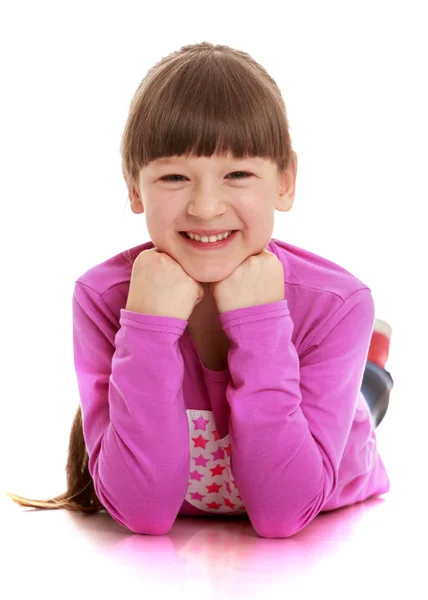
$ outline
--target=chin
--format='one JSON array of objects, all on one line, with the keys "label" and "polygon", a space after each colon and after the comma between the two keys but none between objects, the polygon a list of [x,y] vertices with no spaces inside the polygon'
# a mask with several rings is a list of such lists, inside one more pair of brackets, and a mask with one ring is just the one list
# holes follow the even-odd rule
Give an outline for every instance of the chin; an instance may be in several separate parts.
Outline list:
[{"label": "chin", "polygon": [[185,267],[184,265],[180,265],[189,277],[202,284],[205,289],[208,289],[209,283],[216,283],[225,279],[230,275],[232,271],[225,270],[220,274],[218,274],[218,269],[216,274],[208,274],[207,272],[208,270],[203,269],[206,273],[205,275],[192,268]]},{"label": "chin", "polygon": [[224,275],[218,276],[214,276],[212,275],[204,277],[199,275],[195,273],[194,275],[190,274],[191,277],[196,280],[200,283],[204,285],[204,287],[209,287],[207,286],[211,283],[216,283],[225,279],[231,274],[229,273],[225,273]]}]

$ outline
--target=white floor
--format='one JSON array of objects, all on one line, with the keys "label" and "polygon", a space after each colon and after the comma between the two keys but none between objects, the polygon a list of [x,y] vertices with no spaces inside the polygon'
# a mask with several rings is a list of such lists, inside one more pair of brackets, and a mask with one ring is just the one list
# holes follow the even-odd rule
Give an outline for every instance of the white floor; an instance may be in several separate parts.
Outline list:
[{"label": "white floor", "polygon": [[428,598],[426,577],[428,566],[427,540],[426,483],[420,475],[428,457],[423,436],[424,424],[404,409],[400,393],[400,384],[396,382],[391,399],[394,403],[377,431],[378,445],[390,474],[391,490],[386,494],[349,507],[321,514],[306,528],[289,539],[266,539],[258,537],[249,521],[179,516],[169,534],[162,536],[148,536],[129,533],[104,512],[89,516],[62,511],[39,511],[18,506],[4,494],[1,500],[1,545],[3,567],[0,582],[0,598],[111,598],[115,597],[158,598],[183,597],[208,598],[286,598],[289,592],[295,593],[288,598],[386,598],[390,595],[415,600]]}]

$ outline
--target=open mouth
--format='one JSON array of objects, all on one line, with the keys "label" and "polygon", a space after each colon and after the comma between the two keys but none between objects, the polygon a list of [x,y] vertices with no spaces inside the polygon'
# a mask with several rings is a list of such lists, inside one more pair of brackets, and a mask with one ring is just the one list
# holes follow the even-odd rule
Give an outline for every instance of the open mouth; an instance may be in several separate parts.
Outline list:
[{"label": "open mouth", "polygon": [[198,249],[203,250],[215,249],[223,247],[228,245],[235,239],[237,234],[239,230],[232,230],[232,232],[227,238],[213,242],[203,242],[192,239],[184,232],[180,232],[180,234],[188,244]]}]

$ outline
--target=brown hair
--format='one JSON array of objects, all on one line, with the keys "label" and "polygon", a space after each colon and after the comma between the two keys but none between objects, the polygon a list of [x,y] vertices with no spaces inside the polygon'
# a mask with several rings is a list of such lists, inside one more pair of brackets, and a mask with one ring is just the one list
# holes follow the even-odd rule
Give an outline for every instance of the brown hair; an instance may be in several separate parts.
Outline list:
[{"label": "brown hair", "polygon": [[[150,69],[138,87],[131,102],[121,144],[122,170],[129,190],[138,183],[140,168],[157,158],[176,155],[193,156],[224,156],[229,150],[236,158],[259,156],[276,162],[280,174],[284,172],[295,159],[285,106],[279,88],[264,68],[245,52],[225,46],[203,42],[198,44],[184,46],[161,60]],[[96,495],[93,481],[88,468],[88,456],[83,435],[81,407],[79,403],[71,430],[66,470],[67,478],[67,492],[48,500],[35,500],[7,493],[10,498],[22,506],[46,509],[63,509],[89,513],[105,509]]]}]

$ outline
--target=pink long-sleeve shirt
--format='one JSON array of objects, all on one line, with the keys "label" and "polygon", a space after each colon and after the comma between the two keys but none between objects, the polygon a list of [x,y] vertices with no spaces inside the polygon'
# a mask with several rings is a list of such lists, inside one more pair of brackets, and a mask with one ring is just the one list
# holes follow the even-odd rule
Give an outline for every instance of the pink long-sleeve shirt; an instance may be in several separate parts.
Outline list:
[{"label": "pink long-sleeve shirt", "polygon": [[72,300],[74,357],[90,471],[97,496],[109,514],[124,527],[140,534],[164,534],[170,531],[178,514],[195,515],[247,515],[255,531],[262,537],[289,537],[305,527],[321,512],[349,505],[389,491],[390,481],[377,448],[374,423],[360,390],[375,318],[373,297],[370,288],[342,267],[311,252],[273,238],[266,248],[280,259],[284,272],[285,300],[233,310],[219,314],[221,324],[230,341],[227,370],[213,371],[205,367],[183,319],[137,313],[126,309],[133,261],[140,252],[155,247],[151,241],[123,252],[88,270],[76,280]]}]

